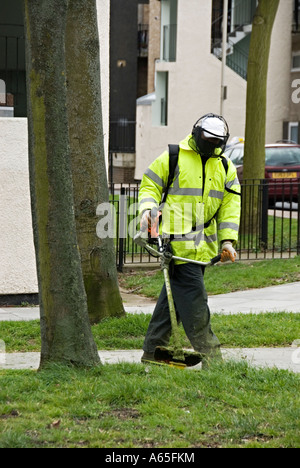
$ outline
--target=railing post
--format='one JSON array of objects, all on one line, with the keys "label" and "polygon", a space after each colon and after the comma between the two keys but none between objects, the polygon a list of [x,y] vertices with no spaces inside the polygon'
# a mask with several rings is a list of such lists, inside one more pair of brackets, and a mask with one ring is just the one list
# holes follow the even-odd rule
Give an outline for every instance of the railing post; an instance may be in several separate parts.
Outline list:
[{"label": "railing post", "polygon": [[264,179],[262,180],[261,181],[262,199],[261,220],[261,239],[260,243],[262,248],[266,250],[268,246],[268,216],[269,196],[269,192],[268,181]]},{"label": "railing post", "polygon": [[297,226],[297,255],[300,255],[300,179],[298,179],[298,209]]},{"label": "railing post", "polygon": [[119,199],[119,250],[119,258],[117,270],[120,272],[123,272],[124,260],[124,239],[126,238],[127,232],[127,198],[125,195],[125,189],[126,188],[122,187],[121,188]]}]

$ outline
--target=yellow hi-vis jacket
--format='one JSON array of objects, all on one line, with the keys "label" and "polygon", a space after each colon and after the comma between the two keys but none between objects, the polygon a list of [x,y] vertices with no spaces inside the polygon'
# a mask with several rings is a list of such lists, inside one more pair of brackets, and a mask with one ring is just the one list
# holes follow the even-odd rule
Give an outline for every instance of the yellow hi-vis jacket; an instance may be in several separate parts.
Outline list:
[{"label": "yellow hi-vis jacket", "polygon": [[[167,150],[153,162],[145,172],[141,184],[139,194],[139,212],[156,207],[162,211],[162,222],[160,230],[163,237],[170,237],[174,255],[190,259],[206,262],[218,254],[219,247],[218,242],[225,240],[233,240],[235,246],[238,236],[240,217],[240,185],[234,165],[229,159],[227,175],[221,157],[213,157],[209,158],[203,168],[202,157],[192,150],[188,143],[190,135],[180,143],[179,157],[173,181],[170,187],[165,204],[161,206],[162,196],[167,185],[169,173],[169,154]],[[214,154],[220,154],[221,150],[217,149]],[[226,189],[232,190],[229,193]]]}]

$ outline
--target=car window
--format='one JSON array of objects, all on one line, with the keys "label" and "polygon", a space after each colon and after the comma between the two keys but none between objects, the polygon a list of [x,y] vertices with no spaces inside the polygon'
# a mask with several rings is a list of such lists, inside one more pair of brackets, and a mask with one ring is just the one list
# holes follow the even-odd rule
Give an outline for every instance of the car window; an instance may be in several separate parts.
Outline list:
[{"label": "car window", "polygon": [[243,148],[234,148],[230,156],[231,161],[236,165],[240,165],[243,164]]},{"label": "car window", "polygon": [[291,147],[283,147],[279,148],[266,148],[266,166],[285,166],[300,165],[300,148],[298,147],[295,148]]},{"label": "car window", "polygon": [[225,156],[230,159],[231,151],[232,153],[232,148],[229,148],[225,150],[224,153]]}]

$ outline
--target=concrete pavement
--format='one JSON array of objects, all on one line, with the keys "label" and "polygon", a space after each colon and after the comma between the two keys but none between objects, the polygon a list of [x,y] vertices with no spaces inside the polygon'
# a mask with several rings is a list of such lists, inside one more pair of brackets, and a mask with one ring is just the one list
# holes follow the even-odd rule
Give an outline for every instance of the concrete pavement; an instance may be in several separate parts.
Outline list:
[{"label": "concrete pavement", "polygon": [[[259,289],[253,289],[224,294],[209,296],[208,301],[211,313],[231,314],[246,313],[276,312],[285,311],[285,312],[300,313],[300,282],[295,282]],[[154,303],[139,304],[134,306],[129,304],[127,307],[125,301],[125,308],[128,313],[152,313],[155,305]]]},{"label": "concrete pavement", "polygon": [[[261,289],[249,290],[214,296],[209,296],[209,305],[212,314],[217,313],[226,314],[278,312],[282,311],[296,313],[300,313],[300,281]],[[281,369],[287,369],[300,374],[300,348],[295,346],[283,348],[264,348],[222,349],[224,359],[245,359],[253,366],[274,367]],[[0,349],[0,369],[38,369],[40,353],[12,353],[2,354]],[[0,309],[0,321],[14,321],[39,319],[39,307],[7,307]],[[124,306],[127,313],[146,313],[150,314],[154,311],[155,302],[151,300],[130,294],[123,293]],[[100,358],[103,363],[132,362],[140,362],[142,350],[117,350],[115,351],[99,351]],[[1,339],[1,322],[0,324],[0,341]],[[299,342],[300,340],[300,329],[299,331]]]},{"label": "concrete pavement", "polygon": [[[229,314],[248,313],[277,312],[286,311],[284,312],[300,313],[300,282],[295,282],[259,289],[253,289],[225,294],[210,296],[208,300],[211,313]],[[32,320],[39,319],[39,307],[5,307],[0,309],[0,321],[6,320],[9,321]],[[139,313],[152,314],[155,306],[155,301],[128,293],[123,293],[124,306],[127,313]]]},{"label": "concrete pavement", "polygon": [[[278,369],[285,369],[296,373],[300,373],[300,348],[288,347],[290,348],[260,348],[222,349],[222,353],[224,360],[242,360],[246,361],[251,365],[258,367],[275,367]],[[29,352],[27,353],[8,353],[2,358],[0,353],[0,369],[29,369],[34,370],[38,369],[40,360],[40,353],[36,352]],[[118,350],[114,351],[106,350],[104,351],[98,351],[102,364],[114,364],[123,362],[134,363],[140,363],[143,350]],[[201,369],[201,364],[187,369],[192,370]]]}]

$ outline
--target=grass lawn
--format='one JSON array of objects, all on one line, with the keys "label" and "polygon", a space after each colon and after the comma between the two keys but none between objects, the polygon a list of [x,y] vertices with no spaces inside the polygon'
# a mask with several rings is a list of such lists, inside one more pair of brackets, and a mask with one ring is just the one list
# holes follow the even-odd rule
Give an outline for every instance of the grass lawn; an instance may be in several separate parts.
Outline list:
[{"label": "grass lawn", "polygon": [[271,369],[255,369],[244,363],[227,362],[212,366],[208,371],[178,370],[173,368],[135,364],[104,365],[90,370],[81,370],[58,366],[54,366],[40,372],[30,371],[0,371],[0,448],[91,448],[95,447],[116,448],[190,448],[223,447],[236,448],[241,447],[284,448],[299,447],[299,421],[300,417],[299,392],[300,376],[286,371]]},{"label": "grass lawn", "polygon": [[[282,284],[288,282],[300,281],[300,257],[299,256],[289,259],[278,259],[250,262],[242,262],[219,264],[213,267],[207,267],[205,274],[205,282],[208,295],[221,294],[241,290],[267,287],[268,286]],[[149,297],[157,298],[160,292],[163,282],[163,275],[159,269],[154,271],[130,271],[119,276],[121,286],[132,290],[136,293]]]},{"label": "grass lawn", "polygon": [[[0,370],[0,448],[148,448],[174,448],[178,449],[193,448],[300,448],[299,430],[300,410],[299,390],[300,375],[284,370],[255,368],[244,362],[227,361],[213,364],[208,370],[180,370],[163,366],[132,364],[103,365],[90,369],[79,369],[57,365],[38,371]],[[294,340],[299,339],[300,314],[274,313],[225,316],[213,313],[211,326],[224,347],[237,347],[290,346]],[[300,257],[294,259],[219,266],[206,270],[206,283],[210,294],[299,280]],[[120,319],[111,318],[91,327],[98,349],[141,349],[150,315],[129,315]],[[0,322],[0,339],[5,342],[7,352],[40,351],[40,334],[39,321],[25,322]],[[153,297],[158,295],[162,283],[161,273],[142,273],[122,275],[122,285]],[[189,345],[181,328],[182,345]]]},{"label": "grass lawn", "polygon": [[[213,314],[211,320],[213,329],[224,347],[281,347],[290,346],[294,340],[299,339],[300,321],[300,314],[283,313],[241,314],[226,316],[219,314]],[[144,338],[151,316],[150,314],[129,314],[123,318],[109,318],[98,324],[91,327],[98,350],[129,349],[142,349]],[[4,341],[6,346],[6,352],[40,352],[40,332],[39,321],[31,321],[29,322],[0,322],[0,339]],[[182,346],[191,347],[181,326],[180,326]]]}]

